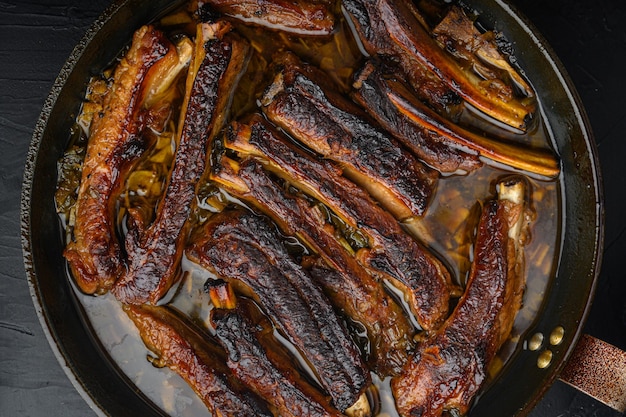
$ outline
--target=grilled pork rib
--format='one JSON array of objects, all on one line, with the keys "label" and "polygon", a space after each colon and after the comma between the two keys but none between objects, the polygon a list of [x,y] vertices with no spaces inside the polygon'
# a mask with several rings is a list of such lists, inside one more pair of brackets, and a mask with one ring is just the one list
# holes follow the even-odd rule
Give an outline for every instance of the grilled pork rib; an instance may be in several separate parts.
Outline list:
[{"label": "grilled pork rib", "polygon": [[301,35],[330,35],[334,28],[335,18],[332,1],[324,0],[305,1],[301,0],[290,1],[278,0],[205,0],[204,4],[221,13],[247,23]]},{"label": "grilled pork rib", "polygon": [[360,40],[368,54],[372,57],[380,57],[381,61],[392,62],[396,64],[420,99],[440,114],[447,116],[451,119],[456,120],[461,109],[462,99],[438,76],[412,55],[405,53],[399,45],[395,43],[389,34],[380,11],[371,3],[358,0],[342,0],[342,5],[354,29],[356,38]]},{"label": "grilled pork rib", "polygon": [[243,387],[226,366],[226,353],[217,347],[217,342],[207,342],[208,335],[201,335],[189,326],[185,321],[172,311],[165,307],[128,305],[124,307],[126,312],[138,329],[141,337],[146,345],[157,357],[151,360],[155,366],[162,367],[166,366],[181,376],[194,390],[202,400],[213,416],[224,416],[241,417],[260,416],[269,417],[273,416],[263,401]]},{"label": "grilled pork rib", "polygon": [[116,281],[123,271],[121,250],[115,234],[114,196],[119,188],[123,172],[128,169],[128,162],[138,155],[129,152],[141,131],[141,121],[138,116],[141,108],[142,84],[150,68],[174,48],[162,33],[149,26],[144,26],[135,33],[130,49],[120,62],[114,73],[114,82],[104,101],[102,112],[95,115],[91,125],[90,138],[82,170],[82,176],[76,204],[76,221],[73,231],[73,241],[69,242],[64,253],[76,282],[82,291],[89,294],[106,292]]},{"label": "grilled pork rib", "polygon": [[522,235],[527,222],[524,209],[525,189],[524,182],[518,179],[504,181],[499,184],[498,199],[488,202],[483,209],[477,233],[473,261],[466,290],[454,311],[441,328],[420,346],[401,374],[392,380],[392,388],[399,413],[403,417],[416,416],[426,417],[441,416],[444,410],[456,409],[461,416],[467,412],[475,395],[485,380],[488,368],[496,354],[511,332],[516,313],[520,309],[524,284]]},{"label": "grilled pork rib", "polygon": [[291,258],[274,226],[263,218],[239,210],[220,213],[214,216],[204,225],[201,235],[192,242],[186,253],[190,259],[231,283],[235,287],[257,299],[274,322],[289,338],[311,365],[321,384],[333,400],[333,405],[343,412],[355,403],[371,382],[369,373],[359,355],[358,350],[339,321],[326,297],[305,270]]},{"label": "grilled pork rib", "polygon": [[[413,74],[411,66],[415,62],[446,84],[451,91],[476,108],[497,120],[516,129],[525,130],[533,116],[536,105],[534,97],[526,97],[525,101],[512,96],[505,96],[497,80],[483,82],[477,74],[463,69],[459,63],[437,44],[411,0],[343,0],[343,5],[370,55],[388,54],[397,58],[411,79]],[[428,87],[428,82],[418,79],[412,81],[413,88],[418,91]],[[431,103],[437,108],[437,103],[434,99]]]},{"label": "grilled pork rib", "polygon": [[340,164],[345,175],[364,188],[380,203],[400,219],[423,215],[436,186],[438,175],[417,160],[393,139],[367,122],[367,117],[362,110],[336,92],[315,68],[298,63],[293,56],[282,57],[281,68],[262,100],[263,110],[267,117],[314,151]]},{"label": "grilled pork rib", "polygon": [[281,355],[273,340],[268,341],[272,336],[272,328],[270,323],[252,323],[244,312],[239,307],[234,309],[214,309],[211,313],[211,321],[216,331],[216,338],[228,354],[227,365],[238,378],[249,388],[262,398],[275,407],[280,416],[289,417],[340,417],[342,414],[331,406],[328,398],[310,384],[289,364],[289,360],[285,355]]},{"label": "grilled pork rib", "polygon": [[362,230],[369,240],[369,248],[361,249],[357,254],[358,261],[373,274],[381,278],[390,280],[403,291],[406,299],[421,326],[426,330],[434,329],[447,317],[450,297],[450,275],[441,262],[431,253],[405,232],[392,216],[373,201],[366,192],[342,176],[340,170],[329,161],[321,159],[292,143],[260,116],[255,116],[248,124],[234,123],[229,127],[224,144],[228,148],[243,156],[250,155],[263,160],[266,168],[326,205],[347,224],[356,229]]},{"label": "grilled pork rib", "polygon": [[443,173],[465,173],[473,171],[482,165],[478,158],[477,153],[461,146],[436,130],[430,129],[428,125],[418,123],[395,105],[393,85],[397,90],[401,85],[397,82],[384,76],[381,69],[375,66],[372,62],[368,62],[355,78],[353,97],[366,111],[400,142],[409,149],[418,158],[430,166]]},{"label": "grilled pork rib", "polygon": [[179,125],[178,142],[173,164],[164,195],[158,206],[155,221],[145,229],[140,225],[131,223],[126,239],[126,249],[128,253],[128,267],[126,272],[113,287],[112,292],[123,303],[139,304],[147,302],[155,303],[164,295],[174,282],[188,233],[186,224],[195,195],[195,187],[204,170],[211,141],[222,126],[236,84],[248,59],[249,44],[229,33],[230,26],[222,21],[214,24],[202,24],[198,26],[195,55],[187,79],[186,95]]},{"label": "grilled pork rib", "polygon": [[338,233],[332,225],[327,223],[319,207],[312,207],[304,198],[289,193],[276,183],[262,167],[260,162],[252,158],[246,159],[240,164],[224,156],[213,167],[212,179],[216,181],[230,193],[257,208],[273,219],[285,234],[298,237],[322,259],[322,265],[314,267],[313,276],[322,287],[335,308],[366,329],[373,367],[381,377],[398,373],[407,358],[408,352],[412,347],[412,338],[414,330],[395,301],[387,294],[381,284],[375,280],[339,242],[336,237]]},{"label": "grilled pork rib", "polygon": [[555,178],[560,172],[558,160],[550,151],[521,146],[509,141],[499,140],[480,135],[454,124],[436,113],[419,101],[409,89],[394,77],[385,76],[374,64],[368,62],[357,76],[353,97],[386,129],[423,161],[441,172],[452,173],[457,170],[470,171],[480,166],[479,156],[487,163],[503,165],[547,178]]},{"label": "grilled pork rib", "polygon": [[[490,84],[490,89],[499,90],[500,95],[509,98],[513,97],[513,88],[520,90],[520,95],[534,100],[535,94],[532,88],[511,65],[506,58],[499,50],[496,43],[496,35],[492,32],[481,33],[460,6],[452,5],[442,20],[433,28],[432,35],[447,51],[460,60],[469,64],[475,72]],[[505,84],[501,80],[510,78],[512,85]]]}]

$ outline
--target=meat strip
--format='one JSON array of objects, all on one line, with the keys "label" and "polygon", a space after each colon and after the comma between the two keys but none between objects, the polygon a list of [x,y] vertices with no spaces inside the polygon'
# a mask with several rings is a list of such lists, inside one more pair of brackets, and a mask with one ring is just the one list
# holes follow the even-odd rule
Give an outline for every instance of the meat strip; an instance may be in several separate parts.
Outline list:
[{"label": "meat strip", "polygon": [[254,116],[249,124],[233,123],[228,129],[224,143],[226,147],[237,152],[242,156],[249,155],[262,159],[266,168],[326,205],[348,225],[363,232],[369,238],[369,248],[358,250],[357,260],[373,274],[381,279],[387,279],[403,290],[406,299],[422,328],[426,330],[436,328],[447,317],[451,286],[449,272],[436,257],[405,232],[394,218],[372,200],[366,192],[342,176],[340,170],[329,161],[321,159],[298,146],[281,134],[260,116]]},{"label": "meat strip", "polygon": [[307,359],[323,387],[332,398],[334,406],[343,412],[355,403],[371,383],[370,376],[359,355],[358,350],[338,320],[328,300],[306,271],[290,257],[274,226],[259,216],[241,211],[219,213],[207,221],[198,239],[192,242],[186,253],[191,260],[206,268],[242,291],[251,293],[266,310],[270,317]]},{"label": "meat strip", "polygon": [[[356,75],[355,90],[351,95],[376,121],[414,154],[419,159],[440,172],[445,173],[468,173],[483,165],[478,158],[477,153],[457,143],[456,137],[451,138],[442,134],[438,131],[429,128],[428,124],[420,124],[397,108],[392,97],[393,91],[390,85],[393,81],[383,75],[382,70],[370,62]],[[415,105],[422,103],[415,99]],[[394,86],[401,85],[396,81]]]},{"label": "meat strip", "polygon": [[208,149],[213,138],[222,125],[236,84],[248,59],[250,49],[247,43],[229,32],[230,26],[222,21],[214,24],[202,24],[198,26],[195,55],[188,75],[185,100],[183,104],[176,153],[164,196],[159,203],[155,220],[147,229],[131,224],[126,239],[126,249],[128,253],[128,267],[125,273],[113,287],[112,292],[121,302],[130,304],[155,303],[166,293],[177,277],[177,272],[188,233],[186,223],[195,194],[195,187],[205,168]]},{"label": "meat strip", "polygon": [[142,339],[150,351],[157,356],[150,361],[157,367],[167,367],[177,373],[187,382],[203,401],[213,416],[247,417],[252,416],[273,416],[263,401],[242,386],[226,365],[226,353],[218,347],[217,342],[214,344],[207,341],[208,335],[201,335],[169,308],[146,305],[137,306],[126,305],[125,310],[138,329]]},{"label": "meat strip", "polygon": [[294,368],[289,366],[290,360],[286,356],[279,354],[280,350],[271,344],[266,349],[267,341],[271,335],[272,330],[271,325],[265,325],[251,322],[242,311],[238,309],[214,309],[211,313],[211,321],[216,331],[216,337],[221,345],[228,353],[227,365],[236,376],[249,388],[276,408],[280,416],[289,417],[338,417],[342,415],[339,411],[331,407],[329,399],[302,378]]},{"label": "meat strip", "polygon": [[392,389],[400,416],[441,416],[444,410],[456,409],[459,415],[466,415],[474,397],[485,380],[488,369],[500,347],[508,337],[512,328],[515,316],[520,307],[524,285],[522,236],[524,226],[528,226],[524,211],[525,186],[521,179],[506,180],[499,184],[498,199],[486,203],[479,223],[474,251],[474,257],[466,290],[453,313],[441,328],[420,346],[400,375],[392,379]]},{"label": "meat strip", "polygon": [[264,112],[269,119],[287,131],[302,143],[323,156],[339,163],[345,175],[364,188],[380,203],[400,219],[423,215],[436,187],[438,175],[416,159],[393,139],[367,122],[367,116],[355,105],[336,92],[336,88],[324,85],[330,83],[315,68],[299,64],[291,54],[282,58],[280,70],[262,100]]},{"label": "meat strip", "polygon": [[335,19],[332,1],[324,0],[315,0],[311,1],[297,0],[292,1],[274,0],[204,0],[204,7],[209,6],[213,9],[228,16],[247,23],[301,35],[330,35],[334,29]]},{"label": "meat strip", "polygon": [[439,46],[430,33],[418,11],[410,0],[343,0],[344,7],[354,24],[360,37],[370,54],[379,54],[377,42],[382,42],[386,47],[391,39],[392,49],[401,57],[404,53],[411,57],[443,81],[451,90],[468,103],[484,113],[505,124],[517,129],[523,130],[527,128],[535,110],[536,102],[532,97],[527,97],[523,100],[505,94],[500,82],[485,82],[476,74],[463,68],[454,58]]},{"label": "meat strip", "polygon": [[386,129],[421,159],[439,171],[450,173],[456,170],[470,171],[480,166],[479,157],[487,163],[503,165],[546,178],[554,178],[560,173],[558,159],[548,150],[523,147],[512,142],[506,142],[477,134],[451,122],[436,113],[419,101],[405,85],[394,77],[384,75],[380,69],[368,62],[357,77],[353,97]]},{"label": "meat strip", "polygon": [[114,196],[120,185],[120,179],[127,168],[127,162],[138,155],[127,151],[133,146],[141,129],[141,122],[138,117],[141,105],[142,83],[149,69],[173,48],[171,44],[162,33],[150,26],[144,26],[134,34],[131,46],[116,68],[113,78],[113,84],[104,101],[102,111],[95,115],[90,130],[90,138],[82,168],[82,175],[75,208],[76,219],[73,231],[73,241],[69,242],[64,253],[75,280],[80,289],[87,294],[104,293],[114,284],[123,270],[120,246],[115,233]]},{"label": "meat strip", "polygon": [[381,284],[374,279],[339,242],[335,237],[338,233],[332,225],[326,222],[325,217],[318,207],[312,206],[303,198],[286,192],[282,187],[272,180],[259,161],[251,158],[245,159],[241,165],[223,155],[218,164],[214,165],[212,179],[217,182],[230,193],[257,208],[274,220],[285,234],[298,237],[315,253],[319,255],[325,265],[313,267],[312,275],[322,287],[335,308],[366,329],[369,345],[367,353],[371,355],[374,368],[380,376],[387,376],[399,372],[407,358],[408,352],[412,347],[412,337],[414,330],[401,309],[385,291]]},{"label": "meat strip", "polygon": [[444,115],[451,119],[456,120],[460,113],[463,100],[439,77],[413,56],[404,52],[402,48],[392,40],[378,10],[370,3],[366,5],[362,0],[342,0],[343,9],[355,33],[355,37],[360,40],[368,54],[385,62],[393,62],[398,66],[397,71],[403,74],[419,98],[440,114]]}]

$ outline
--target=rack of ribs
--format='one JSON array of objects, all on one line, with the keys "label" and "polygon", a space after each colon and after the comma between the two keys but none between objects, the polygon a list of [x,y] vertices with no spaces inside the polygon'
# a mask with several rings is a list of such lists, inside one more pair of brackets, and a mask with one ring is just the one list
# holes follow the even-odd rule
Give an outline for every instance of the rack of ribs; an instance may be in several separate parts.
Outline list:
[{"label": "rack of ribs", "polygon": [[395,218],[373,201],[365,191],[341,175],[341,170],[330,161],[318,157],[292,142],[260,116],[255,116],[247,123],[232,123],[227,130],[223,145],[241,156],[253,156],[263,161],[264,167],[326,205],[347,224],[356,229],[362,230],[369,240],[369,247],[359,250],[356,255],[357,260],[372,274],[382,280],[388,280],[401,289],[418,322],[424,330],[435,329],[447,317],[451,289],[451,281],[449,273],[442,263],[428,250],[405,232]]},{"label": "rack of ribs", "polygon": [[334,406],[343,412],[357,402],[371,382],[369,372],[361,358],[358,349],[335,314],[329,301],[307,271],[289,255],[275,226],[262,217],[240,210],[230,210],[215,215],[205,223],[197,239],[193,240],[186,253],[190,259],[230,283],[239,291],[256,299],[276,325],[300,351],[310,364],[321,385],[332,398]]},{"label": "rack of ribs", "polygon": [[291,193],[271,178],[271,174],[263,169],[261,162],[251,157],[244,159],[241,164],[222,155],[213,166],[211,178],[231,194],[258,209],[273,220],[286,235],[297,237],[320,258],[311,268],[312,275],[323,289],[336,310],[366,330],[368,342],[367,355],[371,356],[373,367],[381,377],[397,373],[405,362],[409,351],[413,348],[412,337],[415,332],[401,308],[386,292],[382,284],[373,277],[337,239],[338,231],[328,222],[319,207],[311,205],[304,197]]}]

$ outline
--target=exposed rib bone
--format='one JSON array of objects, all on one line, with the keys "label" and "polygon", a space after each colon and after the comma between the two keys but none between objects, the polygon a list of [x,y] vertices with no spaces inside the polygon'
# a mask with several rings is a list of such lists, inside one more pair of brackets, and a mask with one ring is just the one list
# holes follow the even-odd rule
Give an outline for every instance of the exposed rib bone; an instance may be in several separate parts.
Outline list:
[{"label": "exposed rib bone", "polygon": [[555,178],[560,172],[559,162],[551,152],[547,150],[530,148],[476,134],[457,125],[440,116],[418,101],[402,83],[392,78],[386,78],[372,64],[368,64],[362,72],[355,85],[357,89],[355,97],[379,122],[418,156],[439,170],[451,172],[455,166],[464,169],[476,167],[476,155],[481,156],[488,163],[494,162],[547,178]]},{"label": "exposed rib bone", "polygon": [[510,334],[516,314],[521,306],[524,285],[522,229],[527,226],[524,207],[525,189],[524,182],[518,178],[499,183],[498,199],[488,202],[484,207],[477,233],[473,261],[466,290],[452,314],[441,328],[420,346],[400,375],[392,380],[392,387],[398,410],[403,417],[418,415],[425,417],[441,416],[443,410],[456,409],[460,415],[465,415],[473,398],[484,382],[488,368],[499,349]]}]

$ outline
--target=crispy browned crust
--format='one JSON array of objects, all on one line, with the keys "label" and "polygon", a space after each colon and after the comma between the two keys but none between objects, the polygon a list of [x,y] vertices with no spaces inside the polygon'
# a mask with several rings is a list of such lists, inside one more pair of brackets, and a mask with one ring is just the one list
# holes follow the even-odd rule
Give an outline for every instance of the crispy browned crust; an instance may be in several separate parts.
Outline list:
[{"label": "crispy browned crust", "polygon": [[[394,103],[393,97],[397,92],[392,89],[403,86],[398,82],[385,77],[381,69],[369,61],[356,76],[355,87],[352,97],[374,118],[390,133],[419,159],[440,172],[445,173],[468,173],[483,165],[478,158],[477,152],[469,150],[464,144],[460,144],[448,136],[442,135],[440,131],[429,129],[426,124],[420,124],[398,109]],[[420,103],[416,98],[414,104]]]},{"label": "crispy browned crust", "polygon": [[214,136],[222,126],[234,88],[248,59],[249,45],[239,38],[225,33],[230,29],[224,22],[199,25],[196,53],[187,81],[187,94],[181,115],[179,139],[171,172],[164,195],[158,206],[155,221],[145,230],[136,224],[131,224],[126,239],[126,249],[128,253],[128,269],[111,290],[122,303],[140,304],[147,302],[156,303],[167,291],[176,280],[180,261],[188,233],[186,224],[195,195],[195,187],[205,168],[209,148]]},{"label": "crispy browned crust", "polygon": [[208,336],[199,334],[174,312],[164,307],[143,305],[141,306],[125,306],[125,311],[136,326],[144,343],[157,357],[151,361],[157,366],[167,367],[178,374],[191,386],[214,416],[237,416],[241,417],[260,416],[273,416],[263,401],[248,391],[235,379],[225,363],[227,354],[216,345],[207,341]]},{"label": "crispy browned crust", "polygon": [[340,175],[341,171],[328,160],[320,159],[291,142],[259,116],[254,116],[248,124],[235,123],[230,127],[224,143],[226,147],[245,155],[251,155],[264,160],[265,167],[325,204],[350,226],[362,230],[369,239],[369,249],[362,249],[357,254],[357,260],[375,276],[390,280],[404,291],[405,296],[420,325],[427,330],[437,328],[448,315],[450,295],[450,275],[442,263],[430,252],[405,232],[394,218],[371,199],[365,191]]},{"label": "crispy browned crust", "polygon": [[263,111],[267,117],[312,150],[340,164],[345,175],[364,188],[381,204],[400,219],[424,215],[437,184],[438,174],[417,160],[391,137],[369,123],[363,111],[336,91],[318,70],[300,63],[293,59],[282,59],[277,76],[263,98]]},{"label": "crispy browned crust", "polygon": [[330,400],[304,379],[290,363],[290,358],[280,354],[273,341],[268,344],[268,339],[273,332],[270,323],[252,323],[244,312],[238,308],[229,310],[223,309],[213,309],[211,319],[216,331],[216,338],[228,354],[227,365],[238,378],[249,388],[274,407],[280,416],[289,417],[338,417],[343,415],[330,405]]},{"label": "crispy browned crust", "polygon": [[324,0],[305,1],[301,0],[287,1],[275,0],[205,0],[205,5],[209,5],[214,10],[247,23],[301,35],[330,35],[334,28],[335,18],[332,1]]},{"label": "crispy browned crust", "polygon": [[[502,90],[493,83],[483,83],[478,75],[463,69],[457,61],[439,46],[432,36],[429,29],[425,27],[419,13],[410,0],[344,0],[343,3],[369,53],[373,55],[389,53],[398,58],[411,80],[410,60],[417,62],[429,74],[433,74],[453,92],[474,107],[497,120],[516,129],[526,130],[535,112],[536,102],[533,98],[524,101],[502,94]],[[411,81],[415,90],[429,91],[423,87],[429,85],[418,79]],[[431,104],[437,104],[435,100],[431,100]]]},{"label": "crispy browned crust", "polygon": [[380,57],[385,61],[392,61],[396,63],[399,71],[403,73],[419,98],[439,113],[454,119],[458,116],[459,106],[462,102],[461,98],[438,76],[412,55],[405,53],[399,45],[393,41],[386,26],[381,12],[372,1],[350,0],[343,0],[342,4],[356,32],[356,35],[360,40],[371,57]]},{"label": "crispy browned crust", "polygon": [[433,111],[420,102],[409,89],[399,80],[392,76],[387,76],[372,63],[368,63],[361,71],[355,83],[356,90],[352,95],[376,120],[419,158],[440,172],[453,173],[458,170],[462,172],[472,171],[482,165],[480,158],[486,163],[507,166],[513,169],[522,170],[537,176],[554,179],[560,172],[559,161],[552,152],[546,149],[537,149],[507,141],[478,134],[453,123]]},{"label": "crispy browned crust", "polygon": [[424,417],[441,416],[445,409],[457,409],[462,416],[467,412],[475,395],[485,380],[488,368],[496,354],[510,333],[516,314],[520,307],[524,284],[523,269],[523,257],[517,235],[510,236],[511,226],[523,217],[523,207],[508,200],[492,200],[485,205],[479,224],[474,251],[474,258],[466,290],[453,313],[439,330],[420,346],[415,354],[409,361],[400,375],[392,380],[392,388],[399,414],[406,417],[418,415]]},{"label": "crispy browned crust", "polygon": [[412,347],[412,337],[415,332],[402,310],[385,291],[380,282],[376,281],[336,239],[338,233],[332,225],[326,222],[323,214],[318,207],[313,207],[303,198],[289,193],[281,186],[272,180],[259,161],[249,157],[239,164],[224,157],[213,168],[212,178],[233,195],[247,202],[272,218],[285,234],[300,238],[308,247],[322,259],[321,264],[313,267],[311,273],[337,310],[365,328],[369,342],[369,353],[374,368],[379,375],[386,376],[397,373],[406,361],[408,352]]},{"label": "crispy browned crust", "polygon": [[326,297],[305,270],[291,258],[273,224],[261,217],[238,210],[217,214],[207,221],[198,239],[193,241],[186,253],[190,259],[228,281],[250,293],[257,299],[280,330],[284,332],[310,364],[328,394],[332,397],[334,406],[342,411],[353,405],[371,382],[369,373],[359,355],[358,350],[339,321]]},{"label": "crispy browned crust", "polygon": [[90,138],[82,170],[82,177],[76,204],[76,221],[73,231],[73,240],[68,244],[64,253],[76,282],[82,291],[89,294],[106,292],[118,278],[122,271],[122,263],[120,246],[115,234],[114,196],[119,187],[123,172],[128,168],[127,162],[137,156],[136,152],[127,152],[138,139],[142,121],[138,119],[142,90],[142,83],[149,69],[173,47],[162,33],[149,26],[144,26],[135,33],[130,49],[117,66],[113,78],[113,84],[105,99],[102,111],[94,116],[91,127]]}]

